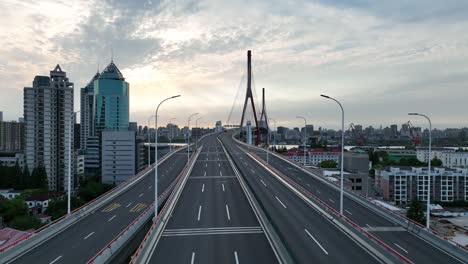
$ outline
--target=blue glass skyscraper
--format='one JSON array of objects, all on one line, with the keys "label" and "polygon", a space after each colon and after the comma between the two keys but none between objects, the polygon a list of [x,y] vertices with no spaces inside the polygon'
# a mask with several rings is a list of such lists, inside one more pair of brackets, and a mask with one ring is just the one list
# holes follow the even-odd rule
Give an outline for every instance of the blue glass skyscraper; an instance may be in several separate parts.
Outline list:
[{"label": "blue glass skyscraper", "polygon": [[99,135],[103,131],[128,131],[129,121],[129,86],[122,74],[112,60],[111,62],[100,75],[98,79],[94,81],[94,123],[95,135]]}]

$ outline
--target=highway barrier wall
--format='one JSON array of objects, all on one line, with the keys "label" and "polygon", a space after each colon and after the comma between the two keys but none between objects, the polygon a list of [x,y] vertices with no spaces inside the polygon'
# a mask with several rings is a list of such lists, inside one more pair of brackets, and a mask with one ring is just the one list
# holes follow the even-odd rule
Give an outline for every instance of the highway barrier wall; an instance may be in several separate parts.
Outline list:
[{"label": "highway barrier wall", "polygon": [[200,153],[203,147],[200,147],[197,151],[192,157],[188,165],[184,169],[178,177],[183,177],[178,180],[176,185],[174,189],[171,193],[163,207],[159,213],[150,229],[142,241],[140,245],[135,253],[131,258],[130,263],[147,263],[151,257],[152,253],[157,245],[166,225],[167,225],[169,218],[171,215],[183,190],[187,180]]},{"label": "highway barrier wall", "polygon": [[[352,191],[350,189],[346,189],[344,193],[347,197],[355,201],[385,218],[400,225],[408,231],[414,234],[438,248],[468,263],[468,250],[462,245],[453,241],[431,229],[432,230],[427,230],[424,226],[403,215],[393,211],[379,204],[373,202],[369,198]],[[259,147],[247,144],[238,140],[233,135],[232,139],[240,144],[252,149],[255,149],[264,152],[268,151],[269,155],[272,155],[292,165],[301,170],[325,184],[338,191],[340,190],[339,186],[336,184],[326,180],[324,178],[317,175],[301,165],[286,158],[278,154]]]},{"label": "highway barrier wall", "polygon": [[223,148],[223,150],[238,180],[240,185],[246,196],[253,210],[256,215],[263,230],[280,264],[281,263],[292,263],[294,262],[288,251],[274,228],[268,219],[268,218],[250,188],[241,175],[236,166],[230,155],[226,149],[222,141],[221,141],[218,136],[218,140]]},{"label": "highway barrier wall", "polygon": [[[72,211],[70,215],[66,215],[43,227],[35,231],[29,236],[5,248],[0,248],[0,256],[3,262],[8,262],[45,242],[84,218],[91,213],[115,198],[125,192],[139,182],[154,169],[154,165],[150,166],[109,191],[84,205]],[[183,147],[166,154],[161,159],[160,163],[164,162],[175,153],[176,153],[186,148]]]}]

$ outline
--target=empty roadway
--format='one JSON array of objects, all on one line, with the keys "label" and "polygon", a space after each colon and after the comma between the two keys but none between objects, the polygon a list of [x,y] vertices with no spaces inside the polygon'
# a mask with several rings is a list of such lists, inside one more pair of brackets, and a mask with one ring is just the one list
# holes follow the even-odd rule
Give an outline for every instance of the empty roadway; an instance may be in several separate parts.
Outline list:
[{"label": "empty roadway", "polygon": [[[401,254],[415,263],[463,263],[461,261],[405,230],[395,223],[390,221],[373,211],[356,202],[345,195],[344,198],[344,215],[362,227],[368,229],[371,233],[379,238]],[[269,164],[311,193],[320,198],[321,200],[337,210],[339,210],[339,192],[289,163],[273,155],[269,155]],[[256,149],[250,148],[250,150],[266,161],[266,156],[265,151],[260,151]],[[379,227],[399,227],[401,228],[389,228],[388,231],[372,231],[372,228],[377,228]]]},{"label": "empty roadway", "polygon": [[262,206],[269,219],[282,239],[290,253],[297,263],[378,263],[378,261],[352,239],[307,204],[300,198],[268,173],[264,168],[260,166],[239,149],[232,139],[230,133],[221,136],[221,138],[243,176],[254,193],[257,199]]},{"label": "empty roadway", "polygon": [[215,135],[204,138],[199,145],[203,145],[203,149],[196,162],[160,240],[153,252],[150,263],[265,263],[277,263],[275,255],[241,187]]},{"label": "empty roadway", "polygon": [[[127,226],[154,201],[154,169],[129,190],[122,194],[73,225],[45,242],[27,252],[10,263],[43,263],[47,264],[52,263],[56,264],[63,263],[85,263],[104,247]],[[170,157],[159,166],[159,184],[158,193],[163,192],[179,174],[185,165],[187,158],[182,149],[182,153],[177,153]]]}]

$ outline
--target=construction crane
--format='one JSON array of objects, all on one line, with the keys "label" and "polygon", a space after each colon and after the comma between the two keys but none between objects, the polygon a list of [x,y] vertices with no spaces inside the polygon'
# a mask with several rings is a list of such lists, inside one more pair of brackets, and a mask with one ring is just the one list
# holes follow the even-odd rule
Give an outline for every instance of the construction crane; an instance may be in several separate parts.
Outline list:
[{"label": "construction crane", "polygon": [[352,133],[354,140],[355,138],[356,143],[358,146],[362,146],[364,143],[364,138],[362,134],[358,131],[355,128],[354,123],[351,123],[349,127],[349,129]]},{"label": "construction crane", "polygon": [[408,121],[407,124],[410,132],[410,136],[412,141],[414,145],[415,146],[419,145],[421,141],[421,138],[419,134],[414,127],[410,121]]}]

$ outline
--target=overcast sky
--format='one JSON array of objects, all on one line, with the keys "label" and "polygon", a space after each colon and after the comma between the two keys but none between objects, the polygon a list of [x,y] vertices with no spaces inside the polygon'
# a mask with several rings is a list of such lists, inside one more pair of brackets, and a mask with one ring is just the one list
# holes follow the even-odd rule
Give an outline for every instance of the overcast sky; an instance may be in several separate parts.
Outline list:
[{"label": "overcast sky", "polygon": [[[75,110],[79,111],[79,88],[85,86],[99,66],[101,70],[110,62],[112,49],[115,62],[130,85],[131,120],[144,124],[160,100],[170,95],[181,94],[181,98],[166,102],[160,109],[162,123],[174,116],[181,126],[191,112],[200,112],[200,125],[213,125],[216,120],[226,122],[233,103],[235,107],[230,121],[238,122],[245,93],[246,51],[251,48],[253,55],[253,68],[256,91],[260,100],[261,87],[266,87],[268,115],[277,120],[277,125],[299,126],[303,123],[295,115],[304,115],[313,125],[335,128],[340,124],[340,108],[333,102],[319,97],[321,93],[333,96],[342,102],[346,112],[346,124],[352,123],[377,126],[395,123],[399,125],[409,120],[407,112],[421,112],[431,115],[435,128],[468,126],[468,1],[462,0],[399,0],[385,1],[347,0],[291,1],[285,0],[241,1],[200,0],[194,1],[142,1],[132,0],[98,1],[0,0],[0,111],[4,111],[4,120],[16,119],[23,114],[23,87],[30,86],[35,75],[46,75],[59,63],[75,86]],[[413,124],[426,127],[424,120],[412,117]],[[238,100],[234,103],[239,86]]]}]

